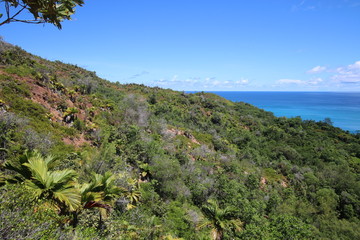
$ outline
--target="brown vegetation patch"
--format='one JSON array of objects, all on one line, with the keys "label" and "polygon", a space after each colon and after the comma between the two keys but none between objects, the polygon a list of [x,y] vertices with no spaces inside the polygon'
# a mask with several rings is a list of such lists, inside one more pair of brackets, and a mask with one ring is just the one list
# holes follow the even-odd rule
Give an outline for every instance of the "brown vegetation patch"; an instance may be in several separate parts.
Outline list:
[{"label": "brown vegetation patch", "polygon": [[76,146],[74,147],[78,148],[85,145],[89,145],[92,143],[88,140],[86,140],[84,134],[80,134],[79,136],[75,137],[67,137],[62,139],[62,141],[66,144]]},{"label": "brown vegetation patch", "polygon": [[268,182],[266,178],[265,177],[261,177],[260,182],[260,189],[263,189],[266,185]]},{"label": "brown vegetation patch", "polygon": [[[29,77],[22,77],[15,74],[11,74],[7,73],[0,69],[0,74],[10,76],[18,81],[26,84],[29,88],[31,92],[30,100],[42,106],[50,112],[49,119],[54,122],[63,123],[63,112],[59,108],[60,105],[65,103],[68,108],[73,107],[77,109],[76,118],[88,123],[92,123],[91,122],[87,113],[86,114],[86,109],[89,109],[94,106],[88,101],[76,102],[77,101],[72,102],[66,91],[63,93],[58,92],[51,89],[42,82],[33,78]],[[90,141],[85,139],[84,134],[80,134],[79,136],[72,138],[68,137],[62,139],[65,144],[74,145],[75,147],[79,147],[85,144],[91,144]]]},{"label": "brown vegetation patch", "polygon": [[192,143],[199,144],[200,146],[200,144],[195,137],[191,134],[182,130],[174,129],[169,129],[165,131],[167,132],[166,133],[172,136],[180,135],[183,136],[187,137]]},{"label": "brown vegetation patch", "polygon": [[287,181],[286,183],[284,180],[281,180],[280,183],[281,186],[285,188],[288,187]]},{"label": "brown vegetation patch", "polygon": [[76,115],[77,118],[86,122],[87,118],[86,110],[92,107],[92,103],[85,101],[82,103],[72,102],[69,96],[65,93],[61,93],[55,92],[48,88],[45,84],[38,80],[28,77],[21,77],[15,74],[9,74],[5,72],[0,69],[0,74],[10,76],[17,80],[27,84],[30,89],[32,94],[31,99],[32,101],[41,105],[47,109],[51,114],[51,121],[62,122],[63,120],[63,113],[57,108],[64,100],[67,107],[74,107],[78,109],[78,113]]},{"label": "brown vegetation patch", "polygon": [[212,112],[210,111],[206,111],[204,108],[200,108],[200,110],[203,114],[204,116],[208,116],[208,117],[212,115]]}]

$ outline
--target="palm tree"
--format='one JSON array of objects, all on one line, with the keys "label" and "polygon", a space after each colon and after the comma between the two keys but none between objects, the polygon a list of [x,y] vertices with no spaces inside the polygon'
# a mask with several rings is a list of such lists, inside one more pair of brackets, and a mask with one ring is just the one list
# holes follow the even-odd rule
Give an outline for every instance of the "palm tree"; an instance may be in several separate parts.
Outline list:
[{"label": "palm tree", "polygon": [[115,185],[114,181],[115,179],[114,175],[110,172],[107,172],[103,175],[95,173],[92,174],[90,182],[80,185],[79,187],[81,194],[81,200],[84,209],[99,208],[100,216],[99,227],[101,228],[103,224],[102,219],[107,217],[107,213],[111,208],[110,204],[112,205],[114,200],[120,195],[123,190]]},{"label": "palm tree", "polygon": [[70,108],[67,108],[65,112],[63,114],[63,120],[65,123],[69,123],[74,122],[76,118],[76,114],[79,112],[77,108],[73,107],[68,107]]},{"label": "palm tree", "polygon": [[85,184],[81,185],[80,189],[82,196],[82,202],[86,205],[91,201],[97,202],[99,201],[103,201],[106,203],[111,203],[122,192],[121,188],[117,187],[114,182],[115,178],[111,172],[105,172],[104,175],[93,173],[92,174],[90,182]]},{"label": "palm tree", "polygon": [[207,204],[201,208],[207,219],[205,219],[198,225],[198,229],[201,229],[205,227],[211,227],[211,238],[214,240],[219,240],[223,239],[224,232],[230,229],[234,231],[241,231],[243,223],[235,217],[235,209],[228,207],[224,208],[226,209],[221,209],[218,204],[216,200],[208,200]]},{"label": "palm tree", "polygon": [[139,190],[140,188],[138,180],[129,178],[128,181],[129,186],[128,188],[123,190],[123,193],[126,199],[127,198],[129,201],[126,208],[128,210],[135,208],[137,203],[140,201],[141,193]]},{"label": "palm tree", "polygon": [[74,103],[76,99],[75,96],[76,98],[76,91],[73,89],[69,90],[68,92],[70,100]]},{"label": "palm tree", "polygon": [[18,162],[8,163],[5,164],[5,168],[19,173],[7,182],[24,182],[27,188],[31,189],[37,199],[42,199],[48,201],[58,210],[60,214],[66,214],[75,211],[80,205],[80,199],[81,199],[79,190],[75,188],[75,179],[77,175],[75,171],[66,169],[67,170],[60,170],[52,171],[50,170],[54,165],[55,158],[51,156],[44,158],[38,151],[27,152],[21,157],[20,157]]},{"label": "palm tree", "polygon": [[45,158],[43,158],[43,157],[39,151],[35,150],[32,151],[26,150],[25,153],[18,158],[17,161],[7,162],[5,164],[5,168],[9,170],[15,171],[18,174],[7,180],[11,183],[24,182],[25,180],[29,180],[32,178],[32,174],[29,168],[23,164],[30,162],[29,161],[29,159],[34,158],[42,158],[44,161],[48,169],[50,170],[54,167],[54,163],[56,159],[51,155],[50,155]]}]

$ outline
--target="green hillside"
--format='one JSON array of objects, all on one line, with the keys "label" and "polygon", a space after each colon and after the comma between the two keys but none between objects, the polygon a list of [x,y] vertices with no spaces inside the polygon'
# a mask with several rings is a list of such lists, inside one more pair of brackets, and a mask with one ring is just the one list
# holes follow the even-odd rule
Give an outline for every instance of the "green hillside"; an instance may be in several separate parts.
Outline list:
[{"label": "green hillside", "polygon": [[113,83],[100,78],[95,73],[70,64],[42,59],[4,42],[0,42],[0,238],[7,239],[349,239],[360,239],[360,134],[350,134],[325,122],[304,121],[300,118],[280,118],[246,103],[235,103],[210,93],[191,94],[141,85]]}]

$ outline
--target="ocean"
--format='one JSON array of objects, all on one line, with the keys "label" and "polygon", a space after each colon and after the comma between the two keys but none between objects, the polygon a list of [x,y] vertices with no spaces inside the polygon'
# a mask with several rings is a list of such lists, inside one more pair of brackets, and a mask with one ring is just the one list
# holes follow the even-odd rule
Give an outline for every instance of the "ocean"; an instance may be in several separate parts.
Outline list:
[{"label": "ocean", "polygon": [[330,118],[334,126],[353,132],[360,130],[360,92],[278,92],[262,92],[250,91],[248,92],[212,92],[234,102],[246,102],[265,110],[273,112],[275,116],[282,117],[294,117],[299,116],[304,120],[309,120],[322,121],[326,118]]}]

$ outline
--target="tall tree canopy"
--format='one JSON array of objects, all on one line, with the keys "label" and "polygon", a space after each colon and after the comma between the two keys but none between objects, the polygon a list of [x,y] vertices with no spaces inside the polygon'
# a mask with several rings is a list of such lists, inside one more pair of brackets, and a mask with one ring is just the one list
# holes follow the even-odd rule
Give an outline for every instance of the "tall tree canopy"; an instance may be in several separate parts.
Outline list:
[{"label": "tall tree canopy", "polygon": [[[0,22],[0,26],[10,22],[39,23],[49,23],[53,24],[60,29],[62,28],[61,22],[64,20],[71,20],[71,15],[75,13],[75,6],[82,6],[85,2],[82,0],[58,0],[60,1],[52,0],[0,0],[1,3],[3,3],[3,7],[0,14],[0,18],[3,22]],[[20,19],[19,17],[23,15],[26,11],[30,12],[33,16],[34,19]]]}]

